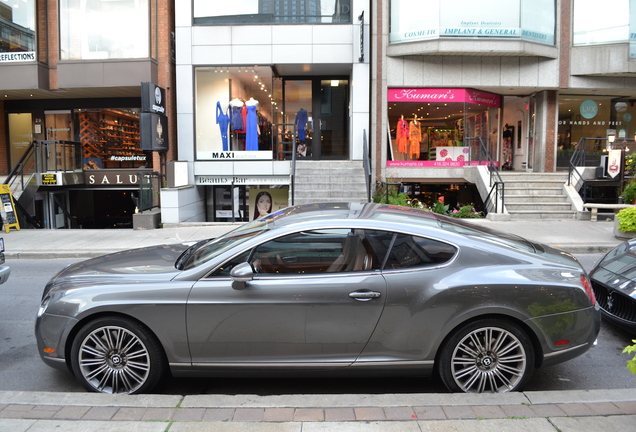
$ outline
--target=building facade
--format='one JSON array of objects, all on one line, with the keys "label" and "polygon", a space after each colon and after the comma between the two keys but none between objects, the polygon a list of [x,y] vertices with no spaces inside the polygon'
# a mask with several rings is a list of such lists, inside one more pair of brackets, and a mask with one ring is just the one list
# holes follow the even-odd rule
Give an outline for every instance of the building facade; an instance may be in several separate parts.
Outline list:
[{"label": "building facade", "polygon": [[[105,0],[25,0],[18,2],[0,2],[0,174],[6,176],[13,172],[11,189],[17,202],[34,226],[45,228],[95,228],[132,227],[133,215],[138,204],[140,176],[151,173],[165,174],[165,164],[176,156],[176,122],[174,92],[174,2],[170,0],[109,1]],[[153,147],[157,140],[143,133],[144,122],[158,121],[152,107],[160,107],[162,147]],[[153,101],[144,114],[143,83],[148,83]],[[157,123],[152,123],[150,131],[158,136]]]},{"label": "building facade", "polygon": [[373,55],[373,105],[377,107],[372,118],[375,146],[373,156],[376,180],[401,182],[406,192],[430,205],[439,195],[454,196],[455,201],[474,202],[481,198],[475,189],[470,194],[472,167],[484,163],[485,153],[504,171],[525,172],[551,172],[567,169],[573,151],[582,138],[597,137],[604,139],[610,134],[633,141],[636,130],[636,59],[633,48],[636,25],[636,2],[629,0],[594,1],[590,0],[489,0],[482,2],[463,0],[393,0],[374,2],[376,13],[372,38]]},{"label": "building facade", "polygon": [[339,193],[342,201],[367,196],[356,188],[352,192],[345,173],[352,167],[361,170],[363,155],[363,135],[369,131],[369,24],[364,18],[364,12],[369,13],[370,3],[366,0],[254,0],[221,3],[202,0],[176,0],[176,54],[179,161],[172,165],[175,180],[162,190],[162,220],[167,223],[189,221],[227,222],[251,220],[259,215],[257,202],[265,200],[268,213],[304,200],[333,200]]}]

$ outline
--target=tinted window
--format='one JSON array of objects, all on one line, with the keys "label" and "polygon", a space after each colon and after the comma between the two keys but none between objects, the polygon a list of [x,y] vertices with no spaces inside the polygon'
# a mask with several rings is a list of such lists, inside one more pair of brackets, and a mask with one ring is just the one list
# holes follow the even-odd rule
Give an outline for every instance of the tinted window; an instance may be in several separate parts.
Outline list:
[{"label": "tinted window", "polygon": [[386,263],[384,269],[395,269],[437,265],[445,263],[451,260],[456,253],[456,249],[449,244],[426,238],[402,234],[397,234]]},{"label": "tinted window", "polygon": [[380,268],[381,262],[372,248],[364,230],[340,229],[304,231],[281,237],[258,246],[255,250],[251,260],[252,265],[258,274],[306,274],[363,271]]}]

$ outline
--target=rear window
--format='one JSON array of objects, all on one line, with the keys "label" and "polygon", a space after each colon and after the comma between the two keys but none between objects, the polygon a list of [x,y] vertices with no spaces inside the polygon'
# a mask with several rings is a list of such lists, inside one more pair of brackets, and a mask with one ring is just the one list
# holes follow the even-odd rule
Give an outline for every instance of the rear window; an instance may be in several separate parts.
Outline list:
[{"label": "rear window", "polygon": [[455,255],[457,251],[455,247],[449,244],[432,239],[404,234],[396,234],[395,240],[387,259],[384,269],[401,269],[414,267],[433,266],[441,265],[450,261]]}]

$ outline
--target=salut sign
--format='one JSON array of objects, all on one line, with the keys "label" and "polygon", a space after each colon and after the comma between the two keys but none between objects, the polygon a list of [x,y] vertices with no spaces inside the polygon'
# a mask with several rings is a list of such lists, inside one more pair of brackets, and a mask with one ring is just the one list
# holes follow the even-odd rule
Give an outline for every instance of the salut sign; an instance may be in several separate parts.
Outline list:
[{"label": "salut sign", "polygon": [[85,171],[85,182],[87,185],[100,186],[111,186],[134,185],[139,185],[140,174],[143,175],[143,172],[134,171],[134,172],[122,170],[121,171],[115,170],[98,170],[94,171]]}]

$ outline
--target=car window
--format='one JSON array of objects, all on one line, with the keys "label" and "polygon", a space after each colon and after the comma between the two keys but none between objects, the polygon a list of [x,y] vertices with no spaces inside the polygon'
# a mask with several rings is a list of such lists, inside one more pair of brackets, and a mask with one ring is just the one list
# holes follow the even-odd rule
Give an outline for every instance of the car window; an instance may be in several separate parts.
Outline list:
[{"label": "car window", "polygon": [[381,264],[381,259],[376,255],[365,234],[365,230],[343,229],[325,229],[304,231],[288,235],[266,242],[255,249],[250,261],[255,271],[260,274],[307,274],[364,271],[378,269]]},{"label": "car window", "polygon": [[247,261],[252,250],[248,250],[231,259],[215,270],[210,274],[205,277],[230,277],[230,273],[233,268],[237,265],[243,263]]},{"label": "car window", "polygon": [[449,261],[456,255],[456,248],[449,244],[432,239],[404,234],[397,234],[394,242],[386,262],[385,269],[399,269],[415,267],[440,265]]}]

